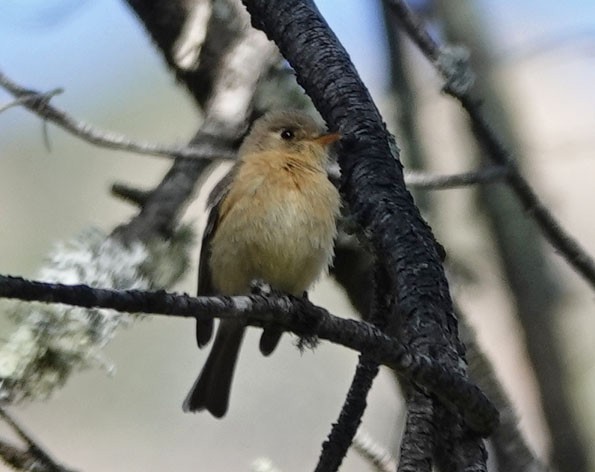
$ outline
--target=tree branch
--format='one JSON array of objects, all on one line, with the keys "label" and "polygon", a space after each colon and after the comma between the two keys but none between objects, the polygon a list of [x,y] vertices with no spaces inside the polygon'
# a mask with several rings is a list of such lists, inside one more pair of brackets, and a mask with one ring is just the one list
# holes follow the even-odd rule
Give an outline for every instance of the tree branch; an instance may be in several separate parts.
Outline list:
[{"label": "tree branch", "polygon": [[[19,106],[23,106],[29,101],[35,98],[49,102],[52,97],[62,94],[65,91],[61,88],[56,88],[56,89],[49,91],[45,93],[39,93],[33,92],[30,94],[24,93],[20,96],[19,96],[14,100],[0,107],[0,113],[1,113],[11,108]],[[4,84],[6,78],[0,70],[0,85],[6,88]]]},{"label": "tree branch", "polygon": [[0,456],[8,465],[17,470],[43,472],[74,472],[57,463],[31,436],[27,434],[13,418],[0,406],[0,416],[9,427],[22,439],[26,446],[26,450],[22,450],[4,441],[0,440]]},{"label": "tree branch", "polygon": [[[342,172],[342,196],[359,227],[362,238],[366,240],[388,277],[390,292],[384,295],[393,296],[398,302],[404,325],[410,328],[415,344],[410,347],[424,353],[427,347],[428,356],[459,375],[465,376],[464,349],[457,337],[457,325],[445,275],[440,260],[442,251],[419,212],[405,187],[396,144],[389,134],[377,109],[344,49],[329,28],[311,0],[243,0],[251,15],[253,25],[263,30],[278,46],[281,52],[295,70],[298,82],[302,85],[331,129],[339,131],[343,137],[339,154],[339,162]],[[481,440],[476,437],[475,446],[483,448]],[[470,454],[469,458],[476,459],[476,454]],[[436,409],[444,408],[438,403]]]},{"label": "tree branch", "polygon": [[405,172],[405,182],[408,187],[429,190],[445,190],[465,187],[477,184],[483,184],[496,182],[506,179],[509,170],[502,166],[488,166],[474,171],[455,174],[441,175],[433,174],[425,172]]},{"label": "tree branch", "polygon": [[379,367],[377,361],[365,354],[361,354],[358,363],[352,382],[338,420],[333,426],[330,434],[322,446],[322,451],[315,472],[332,472],[338,470],[354,438],[361,423],[361,419],[367,405],[366,399],[374,379],[378,373]]},{"label": "tree branch", "polygon": [[[235,142],[242,136],[252,111],[253,99],[261,77],[278,61],[276,50],[263,34],[250,27],[248,16],[245,11],[241,11],[239,1],[230,0],[225,2],[236,15],[232,15],[233,20],[229,24],[217,23],[224,30],[225,36],[221,30],[210,26],[205,42],[218,38],[225,46],[216,57],[216,64],[210,59],[211,69],[208,73],[210,78],[208,98],[203,97],[204,90],[192,89],[206,85],[196,75],[203,69],[193,68],[178,72],[201,105],[205,107],[205,120],[190,144],[200,143],[206,136],[217,136],[224,140]],[[192,193],[197,180],[207,168],[208,162],[200,160],[177,159],[168,173],[146,201],[139,214],[126,224],[116,229],[115,235],[125,241],[146,240],[156,234],[160,236],[169,234],[183,206]],[[180,35],[185,22],[179,13],[187,11],[190,2],[160,2],[157,6],[152,2],[141,0],[130,0],[129,2],[157,42],[161,46],[169,64],[176,64],[171,56],[173,43],[178,36],[172,36],[174,28]],[[178,18],[175,26],[163,23],[163,19],[158,10],[162,8],[170,12],[169,18]],[[195,6],[203,0],[196,0]]]},{"label": "tree branch", "polygon": [[50,98],[63,91],[59,89],[45,93],[23,88],[8,78],[5,74],[0,71],[0,85],[17,99],[8,105],[22,105],[45,121],[51,122],[89,143],[108,149],[119,150],[147,155],[162,156],[174,158],[219,159],[231,159],[235,157],[235,149],[227,143],[217,141],[213,139],[194,143],[190,146],[169,147],[134,141],[125,136],[108,131],[100,130],[89,124],[72,117],[62,110],[49,103]]},{"label": "tree branch", "polygon": [[[185,146],[168,146],[131,140],[126,136],[103,130],[75,118],[64,111],[50,104],[49,99],[64,92],[60,88],[45,93],[23,88],[0,71],[0,85],[17,98],[0,108],[1,112],[11,107],[22,106],[43,119],[51,122],[85,141],[103,148],[171,159],[181,158],[214,160],[219,159],[235,159],[237,150],[234,142],[225,141],[222,137],[200,135],[200,139],[194,139],[192,144]],[[409,187],[430,190],[442,190],[463,187],[475,184],[489,183],[506,178],[508,170],[502,166],[491,166],[475,171],[446,175],[440,175],[411,171],[405,173],[405,182]],[[119,196],[130,200],[138,204],[136,191],[134,196],[129,193],[131,189],[119,184],[111,190]],[[143,197],[143,202],[147,201],[148,191]],[[338,171],[333,176],[337,181],[339,177]]]},{"label": "tree branch", "polygon": [[386,449],[380,445],[366,432],[360,428],[354,438],[353,443],[354,450],[360,454],[365,459],[370,462],[377,472],[393,472],[396,468],[396,461]]},{"label": "tree branch", "polygon": [[[331,432],[322,447],[322,451],[315,472],[333,472],[338,470],[351,445],[361,423],[361,420],[367,406],[367,397],[379,370],[378,361],[366,353],[361,353],[358,360],[358,364],[337,422],[333,424]],[[395,309],[395,297],[386,296],[389,290],[387,277],[381,266],[377,266],[374,275],[375,298],[366,312],[366,320],[384,332],[390,315]]]},{"label": "tree branch", "polygon": [[521,174],[514,159],[501,138],[491,127],[485,118],[478,101],[472,98],[469,92],[472,74],[466,59],[451,48],[441,47],[428,33],[421,22],[403,0],[386,0],[398,16],[403,27],[413,42],[417,45],[443,77],[445,81],[444,91],[459,101],[470,118],[475,132],[491,160],[498,166],[505,166],[508,170],[506,181],[522,204],[530,217],[534,219],[546,239],[579,274],[595,289],[595,262],[578,241],[565,231],[548,209],[544,206],[535,192]]},{"label": "tree branch", "polygon": [[400,451],[397,472],[432,472],[432,458],[435,445],[435,428],[432,421],[434,411],[433,403],[429,397],[423,394],[413,387],[408,387],[411,391],[408,396],[407,401],[407,417],[404,431],[400,446]]},{"label": "tree branch", "polygon": [[[206,160],[178,158],[160,184],[147,193],[128,192],[127,197],[135,199],[141,210],[130,221],[118,227],[109,235],[89,230],[82,236],[62,244],[40,272],[44,280],[59,281],[65,280],[92,285],[98,284],[119,289],[168,287],[189,265],[188,247],[192,238],[187,228],[179,228],[179,216],[194,191],[196,183],[211,162]],[[66,381],[73,370],[100,363],[105,364],[99,348],[110,340],[117,326],[128,321],[129,317],[106,314],[98,310],[88,312],[78,309],[51,306],[33,310],[18,306],[19,327],[1,347],[3,355],[17,356],[15,367],[0,385],[0,394],[7,401],[28,397],[46,396]],[[236,142],[243,133],[252,111],[253,97],[260,79],[279,58],[276,50],[263,34],[250,28],[248,15],[239,2],[235,1],[235,9],[243,10],[239,18],[228,24],[224,33],[232,37],[221,38],[222,30],[209,30],[207,35],[217,41],[229,41],[229,47],[210,60],[212,81],[208,90],[208,100],[204,104],[204,122],[194,141],[204,142],[217,136],[216,142]],[[181,8],[176,15],[153,17],[154,35],[181,33],[187,11]],[[73,342],[77,349],[67,349],[55,338],[49,335],[50,331],[79,336],[85,342]],[[193,68],[183,75],[192,87]],[[145,6],[153,13],[152,6],[156,3],[148,0]],[[172,50],[163,50],[164,55],[172,54]],[[166,2],[168,7],[179,2]],[[235,0],[217,0],[231,3]],[[193,3],[184,1],[185,7]],[[139,6],[143,0],[134,2]]]},{"label": "tree branch", "polygon": [[468,349],[468,356],[471,376],[490,396],[496,404],[500,414],[500,423],[490,438],[495,454],[499,469],[509,472],[524,472],[529,470],[533,472],[548,472],[549,468],[540,462],[529,448],[518,427],[518,419],[513,404],[500,383],[490,362],[477,343],[473,329],[468,323],[464,315],[460,315],[462,336]]},{"label": "tree branch", "polygon": [[0,276],[0,298],[47,303],[59,303],[86,308],[110,308],[121,312],[154,314],[207,320],[214,317],[225,318],[239,317],[249,325],[261,327],[265,324],[274,324],[301,337],[310,338],[318,337],[369,355],[381,363],[390,367],[433,393],[452,408],[461,410],[471,427],[482,434],[488,434],[497,424],[498,413],[484,395],[462,375],[448,370],[439,364],[423,356],[418,356],[396,340],[385,335],[377,328],[367,322],[336,317],[305,299],[289,296],[268,296],[258,295],[227,297],[193,297],[169,293],[164,291],[114,290],[95,288],[84,285],[69,285],[29,281],[20,277]]}]

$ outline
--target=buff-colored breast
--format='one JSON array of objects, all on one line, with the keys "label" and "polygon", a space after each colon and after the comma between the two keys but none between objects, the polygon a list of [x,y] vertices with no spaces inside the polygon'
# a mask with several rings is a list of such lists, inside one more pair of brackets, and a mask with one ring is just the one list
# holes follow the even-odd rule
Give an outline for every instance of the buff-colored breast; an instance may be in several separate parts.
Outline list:
[{"label": "buff-colored breast", "polygon": [[336,189],[328,179],[322,165],[317,165],[287,156],[269,155],[260,152],[258,157],[248,158],[241,166],[228,194],[221,205],[219,226],[212,241],[210,263],[214,286],[223,294],[239,294],[248,292],[251,280],[260,279],[285,292],[300,295],[325,271],[332,260],[337,218],[340,210],[340,198]]}]

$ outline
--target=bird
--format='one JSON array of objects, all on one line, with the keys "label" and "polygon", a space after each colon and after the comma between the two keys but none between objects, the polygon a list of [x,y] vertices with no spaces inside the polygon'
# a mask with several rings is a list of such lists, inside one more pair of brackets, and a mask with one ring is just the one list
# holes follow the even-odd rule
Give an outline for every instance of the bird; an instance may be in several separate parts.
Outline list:
[{"label": "bird", "polygon": [[[337,228],[336,222],[341,210],[340,194],[327,175],[331,144],[339,140],[340,134],[326,132],[309,114],[294,110],[272,110],[256,120],[240,146],[236,163],[210,194],[208,204],[211,208],[203,238],[199,264],[198,295],[249,295],[253,281],[265,281],[272,289],[302,297],[307,290],[332,263]],[[243,321],[235,319],[221,319],[213,345],[206,362],[182,405],[185,412],[209,411],[216,418],[222,418],[227,412],[233,376],[246,325]],[[279,342],[283,331],[265,326],[260,341],[260,350],[265,355],[271,354]],[[196,337],[199,347],[206,345],[212,336],[213,320],[197,321]]]}]

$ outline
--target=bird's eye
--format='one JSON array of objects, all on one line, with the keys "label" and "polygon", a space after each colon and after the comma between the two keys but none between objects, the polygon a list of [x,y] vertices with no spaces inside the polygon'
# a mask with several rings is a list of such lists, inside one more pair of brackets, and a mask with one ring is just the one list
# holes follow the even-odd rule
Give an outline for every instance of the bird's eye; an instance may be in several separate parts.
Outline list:
[{"label": "bird's eye", "polygon": [[280,135],[283,140],[290,140],[294,138],[294,132],[290,129],[282,129]]}]

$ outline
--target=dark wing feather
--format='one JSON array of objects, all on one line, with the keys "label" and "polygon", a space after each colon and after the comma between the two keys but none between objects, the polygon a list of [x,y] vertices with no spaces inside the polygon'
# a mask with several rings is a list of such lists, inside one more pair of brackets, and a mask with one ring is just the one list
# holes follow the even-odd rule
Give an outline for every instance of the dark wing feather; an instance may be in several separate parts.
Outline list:
[{"label": "dark wing feather", "polygon": [[[236,173],[237,164],[217,183],[208,197],[207,206],[211,208],[203,235],[199,263],[199,269],[197,295],[202,296],[215,295],[216,291],[213,285],[211,271],[209,262],[211,254],[211,240],[217,229],[220,217],[219,211],[220,205],[229,191],[229,188]],[[199,349],[203,347],[211,340],[214,325],[213,320],[197,320],[196,327],[196,338]]]}]

